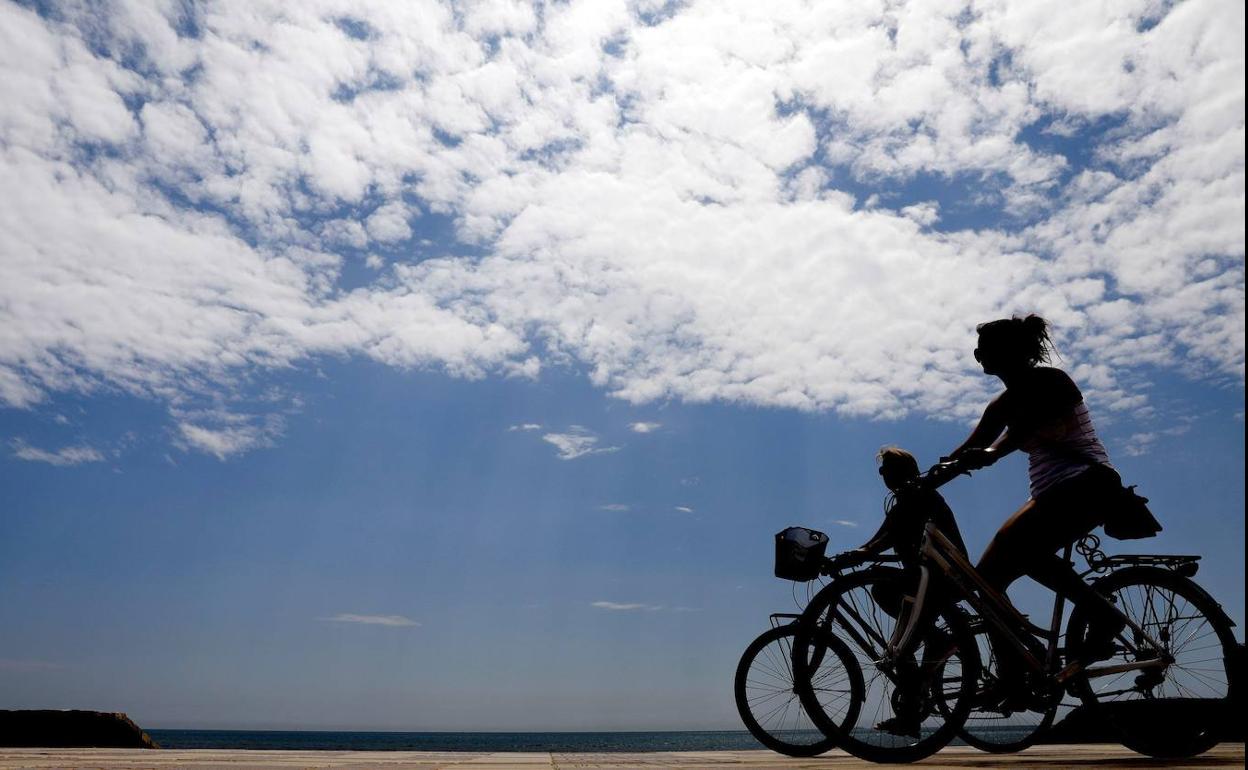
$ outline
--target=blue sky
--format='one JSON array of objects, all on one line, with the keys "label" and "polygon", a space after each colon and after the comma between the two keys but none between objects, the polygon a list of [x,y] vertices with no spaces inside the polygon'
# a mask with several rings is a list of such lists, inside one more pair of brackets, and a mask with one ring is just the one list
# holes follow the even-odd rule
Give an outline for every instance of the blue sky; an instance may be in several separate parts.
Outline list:
[{"label": "blue sky", "polygon": [[[4,429],[39,443],[112,434],[122,426],[143,436],[117,459],[65,468],[7,458],[0,470],[6,495],[2,553],[6,706],[122,708],[147,726],[457,729],[734,728],[728,684],[735,657],[771,613],[794,607],[790,584],[771,578],[771,534],[790,524],[814,525],[848,548],[866,537],[879,517],[883,498],[873,466],[873,449],[895,440],[929,460],[959,441],[963,425],[929,420],[865,421],[768,408],[667,404],[635,408],[604,397],[575,372],[555,373],[541,381],[460,381],[433,374],[399,373],[374,365],[339,365],[286,384],[305,393],[306,405],[277,446],[224,462],[209,456],[169,451],[161,434],[162,413],[132,399],[67,402],[74,424],[62,427],[29,412],[6,412]],[[1243,618],[1243,439],[1236,394],[1171,382],[1158,393],[1205,411],[1182,437],[1162,439],[1147,456],[1115,458],[1129,479],[1140,483],[1168,529],[1158,540],[1119,548],[1204,553],[1201,580],[1240,622]],[[993,528],[1025,495],[1025,467],[1018,458],[947,489],[973,551],[982,548]],[[508,431],[524,423],[585,426],[618,451],[563,461],[537,431]],[[420,625],[384,625],[326,620],[343,615],[400,616]],[[1023,587],[1018,597],[1039,609],[1040,593]],[[651,434],[631,431],[634,422],[659,423]],[[1122,434],[1112,425],[1104,431],[1113,446]]]},{"label": "blue sky", "polygon": [[[124,709],[145,726],[407,729],[668,729],[737,727],[729,686],[737,655],[774,612],[793,608],[792,585],[771,578],[771,535],[790,523],[817,527],[848,548],[870,535],[884,503],[872,457],[881,444],[901,443],[929,463],[957,444],[995,388],[970,358],[976,322],[1027,311],[1051,318],[1064,366],[1082,386],[1116,465],[1152,499],[1166,532],[1120,549],[1205,554],[1200,581],[1243,621],[1244,312],[1243,7],[1220,2],[1038,10],[1004,3],[826,8],[694,2],[660,10],[651,3],[304,4],[297,12],[254,2],[208,4],[174,14],[136,2],[86,9],[0,4],[0,155],[5,177],[0,216],[0,707]],[[1024,459],[1016,458],[947,489],[973,552],[1027,495]],[[1017,600],[1044,615],[1039,591],[1022,585]]]}]

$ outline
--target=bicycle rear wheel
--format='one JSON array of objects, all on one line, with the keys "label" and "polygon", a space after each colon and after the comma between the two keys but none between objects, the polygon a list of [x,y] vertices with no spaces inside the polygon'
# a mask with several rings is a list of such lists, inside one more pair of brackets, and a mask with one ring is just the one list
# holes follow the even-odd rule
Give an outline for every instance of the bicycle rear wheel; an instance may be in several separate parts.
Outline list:
[{"label": "bicycle rear wheel", "polygon": [[[835,746],[835,741],[814,724],[801,704],[795,689],[792,661],[796,625],[790,624],[767,630],[752,642],[742,656],[735,675],[734,690],[737,707],[744,724],[757,740],[771,750],[794,757],[811,757],[822,753]],[[854,718],[862,696],[862,676],[856,660],[845,645],[837,639],[827,639],[809,648],[815,664],[825,674],[819,685],[829,712],[841,719]]]},{"label": "bicycle rear wheel", "polygon": [[[831,735],[837,735],[837,746],[864,760],[883,763],[915,762],[947,745],[961,727],[971,708],[979,676],[980,663],[976,643],[960,610],[950,606],[938,610],[931,628],[921,639],[912,658],[893,667],[887,662],[886,647],[898,622],[891,612],[877,603],[876,596],[900,596],[913,590],[913,578],[894,568],[876,568],[848,575],[827,586],[809,605],[799,626],[802,630],[794,641],[794,660],[802,703],[817,726]],[[835,722],[824,711],[813,688],[805,686],[810,660],[808,645],[817,644],[822,635],[835,635],[848,645],[863,672],[865,694],[855,719]],[[907,711],[918,712],[918,736],[896,735],[876,726]]]},{"label": "bicycle rear wheel", "polygon": [[[1094,587],[1112,600],[1119,610],[1163,647],[1165,665],[1097,676],[1097,669],[1154,658],[1151,645],[1129,627],[1116,639],[1114,654],[1072,678],[1071,687],[1089,709],[1095,709],[1116,729],[1124,746],[1145,755],[1164,758],[1181,758],[1203,753],[1218,743],[1230,724],[1236,690],[1235,641],[1230,620],[1218,604],[1198,585],[1173,571],[1151,567],[1131,567],[1111,573],[1095,582]],[[1088,634],[1085,614],[1076,608],[1068,624],[1067,639],[1071,649],[1078,650]]]}]

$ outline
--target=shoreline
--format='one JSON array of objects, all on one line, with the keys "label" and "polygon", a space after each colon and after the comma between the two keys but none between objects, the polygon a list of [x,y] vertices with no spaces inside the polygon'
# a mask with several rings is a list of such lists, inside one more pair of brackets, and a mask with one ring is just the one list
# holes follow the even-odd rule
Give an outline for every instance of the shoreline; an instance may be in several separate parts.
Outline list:
[{"label": "shoreline", "polygon": [[[275,770],[279,768],[387,768],[391,770],[434,770],[441,767],[462,770],[520,770],[592,768],[606,769],[673,767],[688,770],[811,768],[860,768],[879,767],[834,750],[814,759],[793,759],[764,750],[736,751],[618,752],[451,752],[224,749],[85,749],[32,748],[24,749],[0,749],[0,770],[89,767],[98,770],[153,770],[161,768],[219,768],[226,765],[233,770]],[[1203,768],[1243,767],[1245,756],[1243,743],[1224,743],[1205,754],[1188,760],[1153,760],[1112,744],[1041,745],[1013,755],[989,755],[967,747],[949,747],[920,763],[923,768],[1124,768],[1198,767]]]}]

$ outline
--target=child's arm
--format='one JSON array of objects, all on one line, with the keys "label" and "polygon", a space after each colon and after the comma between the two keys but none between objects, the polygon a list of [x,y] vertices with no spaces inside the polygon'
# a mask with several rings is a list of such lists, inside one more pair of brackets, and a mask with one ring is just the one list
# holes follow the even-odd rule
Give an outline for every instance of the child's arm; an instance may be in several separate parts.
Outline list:
[{"label": "child's arm", "polygon": [[876,532],[866,543],[859,547],[846,552],[846,555],[851,555],[855,557],[862,557],[876,555],[888,550],[892,544],[890,520],[890,516],[886,513],[884,520]]}]

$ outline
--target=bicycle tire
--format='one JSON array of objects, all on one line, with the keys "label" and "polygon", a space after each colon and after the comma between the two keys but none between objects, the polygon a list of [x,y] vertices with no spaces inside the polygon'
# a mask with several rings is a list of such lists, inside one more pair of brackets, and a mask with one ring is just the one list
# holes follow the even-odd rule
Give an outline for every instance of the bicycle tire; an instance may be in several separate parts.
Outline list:
[{"label": "bicycle tire", "polygon": [[[1170,570],[1143,566],[1123,568],[1093,582],[1094,587],[1112,600],[1120,610],[1164,646],[1172,661],[1150,679],[1139,670],[1101,677],[1089,677],[1083,672],[1071,678],[1071,688],[1089,709],[1098,712],[1118,734],[1123,745],[1146,756],[1171,759],[1191,757],[1215,747],[1229,722],[1237,689],[1236,645],[1231,622],[1219,604],[1193,581]],[[1069,648],[1077,650],[1088,632],[1085,614],[1076,607],[1066,628]],[[1114,656],[1092,667],[1137,660],[1133,647],[1144,642],[1133,638],[1130,646],[1119,643]]]},{"label": "bicycle tire", "polygon": [[[836,737],[838,747],[864,760],[877,763],[906,763],[920,760],[945,747],[957,734],[969,713],[979,677],[979,654],[963,613],[951,604],[936,611],[934,627],[943,631],[951,647],[950,658],[935,671],[942,694],[933,695],[929,688],[922,688],[919,695],[926,703],[919,738],[897,736],[874,728],[876,724],[896,712],[897,693],[890,676],[877,664],[883,657],[878,641],[890,638],[895,620],[874,601],[875,588],[882,586],[887,590],[895,588],[902,571],[892,568],[874,568],[844,576],[830,584],[813,599],[798,624],[801,631],[794,641],[794,663],[798,673],[799,695],[812,720],[821,730]],[[839,637],[852,649],[864,676],[864,701],[854,720],[836,724],[824,714],[810,687],[801,660],[810,657],[805,645],[815,643],[819,633]],[[829,607],[837,607],[844,611],[829,622]],[[862,619],[841,621],[849,613]]]},{"label": "bicycle tire", "polygon": [[[1058,692],[1052,695],[1043,709],[1028,709],[1023,711],[1009,712],[997,708],[980,705],[973,706],[958,734],[965,743],[984,752],[997,754],[1016,753],[1032,746],[1053,723],[1062,695]],[[996,682],[996,655],[985,625],[971,625],[979,651],[981,665],[978,692],[990,691]]]},{"label": "bicycle tire", "polygon": [[[748,645],[738,664],[734,680],[734,692],[737,709],[746,728],[764,746],[779,753],[795,757],[813,757],[835,746],[835,739],[828,736],[811,721],[795,692],[792,668],[792,640],[796,633],[795,625],[790,624],[767,630]],[[827,652],[831,651],[837,662],[844,670],[845,702],[848,709],[856,709],[861,700],[863,686],[861,671],[854,656],[840,640],[830,638],[819,651],[820,663],[827,659]],[[856,718],[856,711],[846,711],[849,718]]]}]

